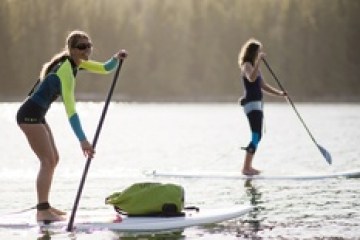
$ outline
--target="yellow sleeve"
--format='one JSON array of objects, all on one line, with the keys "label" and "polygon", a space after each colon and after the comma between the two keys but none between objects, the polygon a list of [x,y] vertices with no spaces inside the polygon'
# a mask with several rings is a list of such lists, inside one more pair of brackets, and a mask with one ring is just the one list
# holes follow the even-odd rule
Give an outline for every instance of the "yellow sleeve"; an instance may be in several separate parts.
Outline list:
[{"label": "yellow sleeve", "polygon": [[86,137],[81,125],[79,117],[76,111],[75,90],[75,78],[73,74],[71,64],[67,59],[60,67],[56,73],[60,79],[61,89],[61,93],[66,112],[71,126],[79,141],[82,141],[86,139]]},{"label": "yellow sleeve", "polygon": [[90,72],[101,74],[107,74],[109,73],[116,68],[119,60],[113,57],[104,63],[98,62],[92,60],[82,61],[79,67],[80,69],[84,69]]}]

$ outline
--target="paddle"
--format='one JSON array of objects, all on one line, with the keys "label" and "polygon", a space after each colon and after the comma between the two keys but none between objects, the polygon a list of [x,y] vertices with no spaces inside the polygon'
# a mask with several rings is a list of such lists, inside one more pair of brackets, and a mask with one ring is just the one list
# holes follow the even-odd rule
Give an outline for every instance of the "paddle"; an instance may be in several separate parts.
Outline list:
[{"label": "paddle", "polygon": [[[303,125],[312,140],[318,148],[321,153],[327,162],[330,164],[332,163],[332,159],[330,154],[326,149],[319,145],[313,136],[309,129],[306,125],[304,121],[297,110],[293,102],[288,94],[287,94],[286,98],[294,110],[297,116]],[[286,92],[284,88],[272,70],[265,58],[263,58],[263,61],[271,74],[276,81],[278,85],[282,91]]]},{"label": "paddle", "polygon": [[[118,77],[123,61],[123,59],[120,59],[119,64],[117,68],[114,76],[113,81],[106,99],[104,107],[99,121],[93,141],[92,146],[95,149],[100,133],[105,117],[111,98],[117,81]],[[73,229],[73,225],[76,213],[80,199],[81,195],[85,182],[86,177],[90,166],[91,160],[91,158],[88,158],[86,163],[80,183],[76,197],[74,203],[70,219],[67,227],[67,231],[72,231]]]}]

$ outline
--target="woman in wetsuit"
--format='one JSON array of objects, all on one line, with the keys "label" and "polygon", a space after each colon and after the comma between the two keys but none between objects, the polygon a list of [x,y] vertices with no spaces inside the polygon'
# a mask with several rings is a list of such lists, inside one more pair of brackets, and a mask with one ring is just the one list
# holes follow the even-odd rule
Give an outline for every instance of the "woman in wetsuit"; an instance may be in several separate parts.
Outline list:
[{"label": "woman in wetsuit", "polygon": [[246,175],[256,175],[260,173],[260,171],[252,167],[252,161],[262,136],[263,116],[263,98],[262,91],[263,91],[271,95],[280,96],[286,96],[286,93],[271,86],[263,79],[259,68],[261,61],[265,54],[262,50],[262,45],[257,39],[249,39],[242,47],[239,56],[239,66],[241,70],[241,77],[244,87],[244,95],[241,99],[240,102],[248,119],[251,131],[251,140],[248,146],[245,148],[246,152],[242,173]]},{"label": "woman in wetsuit", "polygon": [[89,60],[90,55],[92,51],[92,44],[88,35],[82,31],[72,31],[67,37],[64,50],[53,57],[48,63],[44,64],[40,74],[39,80],[19,109],[17,115],[17,122],[19,126],[24,133],[32,149],[40,161],[40,167],[36,182],[38,203],[37,206],[37,221],[56,221],[63,220],[63,217],[66,213],[53,207],[49,203],[49,193],[55,168],[59,160],[59,156],[50,127],[46,121],[45,116],[52,103],[60,96],[61,96],[71,126],[80,143],[81,149],[86,157],[92,158],[95,152],[92,146],[89,142],[82,128],[75,106],[75,78],[79,69],[87,70],[91,72],[103,74],[109,73],[117,67],[120,58],[125,58],[128,53],[124,50],[117,53],[105,63],[101,63]]}]

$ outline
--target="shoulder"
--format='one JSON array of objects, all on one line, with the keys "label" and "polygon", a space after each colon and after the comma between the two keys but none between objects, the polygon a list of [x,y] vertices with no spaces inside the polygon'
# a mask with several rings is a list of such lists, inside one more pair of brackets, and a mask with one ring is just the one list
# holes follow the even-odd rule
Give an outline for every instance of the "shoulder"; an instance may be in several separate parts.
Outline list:
[{"label": "shoulder", "polygon": [[71,59],[66,58],[68,59],[64,59],[59,65],[59,66],[58,70],[63,69],[71,70],[72,68],[72,64],[70,60]]},{"label": "shoulder", "polygon": [[252,64],[249,62],[244,62],[241,66],[241,68],[243,71],[252,70],[253,68]]},{"label": "shoulder", "polygon": [[74,67],[72,63],[69,59],[65,59],[60,65],[56,72],[56,75],[62,80],[66,79],[69,80],[74,78],[75,77],[74,72]]},{"label": "shoulder", "polygon": [[242,75],[247,76],[245,77],[249,77],[251,74],[253,70],[253,66],[250,64],[252,63],[246,62],[241,65],[241,69]]}]

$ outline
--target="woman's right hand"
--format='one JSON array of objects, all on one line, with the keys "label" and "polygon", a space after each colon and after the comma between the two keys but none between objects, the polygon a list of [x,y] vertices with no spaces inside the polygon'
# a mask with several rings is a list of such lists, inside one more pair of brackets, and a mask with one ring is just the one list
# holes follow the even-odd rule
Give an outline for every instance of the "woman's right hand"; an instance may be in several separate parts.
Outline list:
[{"label": "woman's right hand", "polygon": [[86,140],[82,140],[84,141],[81,141],[81,147],[85,157],[88,158],[92,159],[94,157],[95,151],[91,144]]}]

